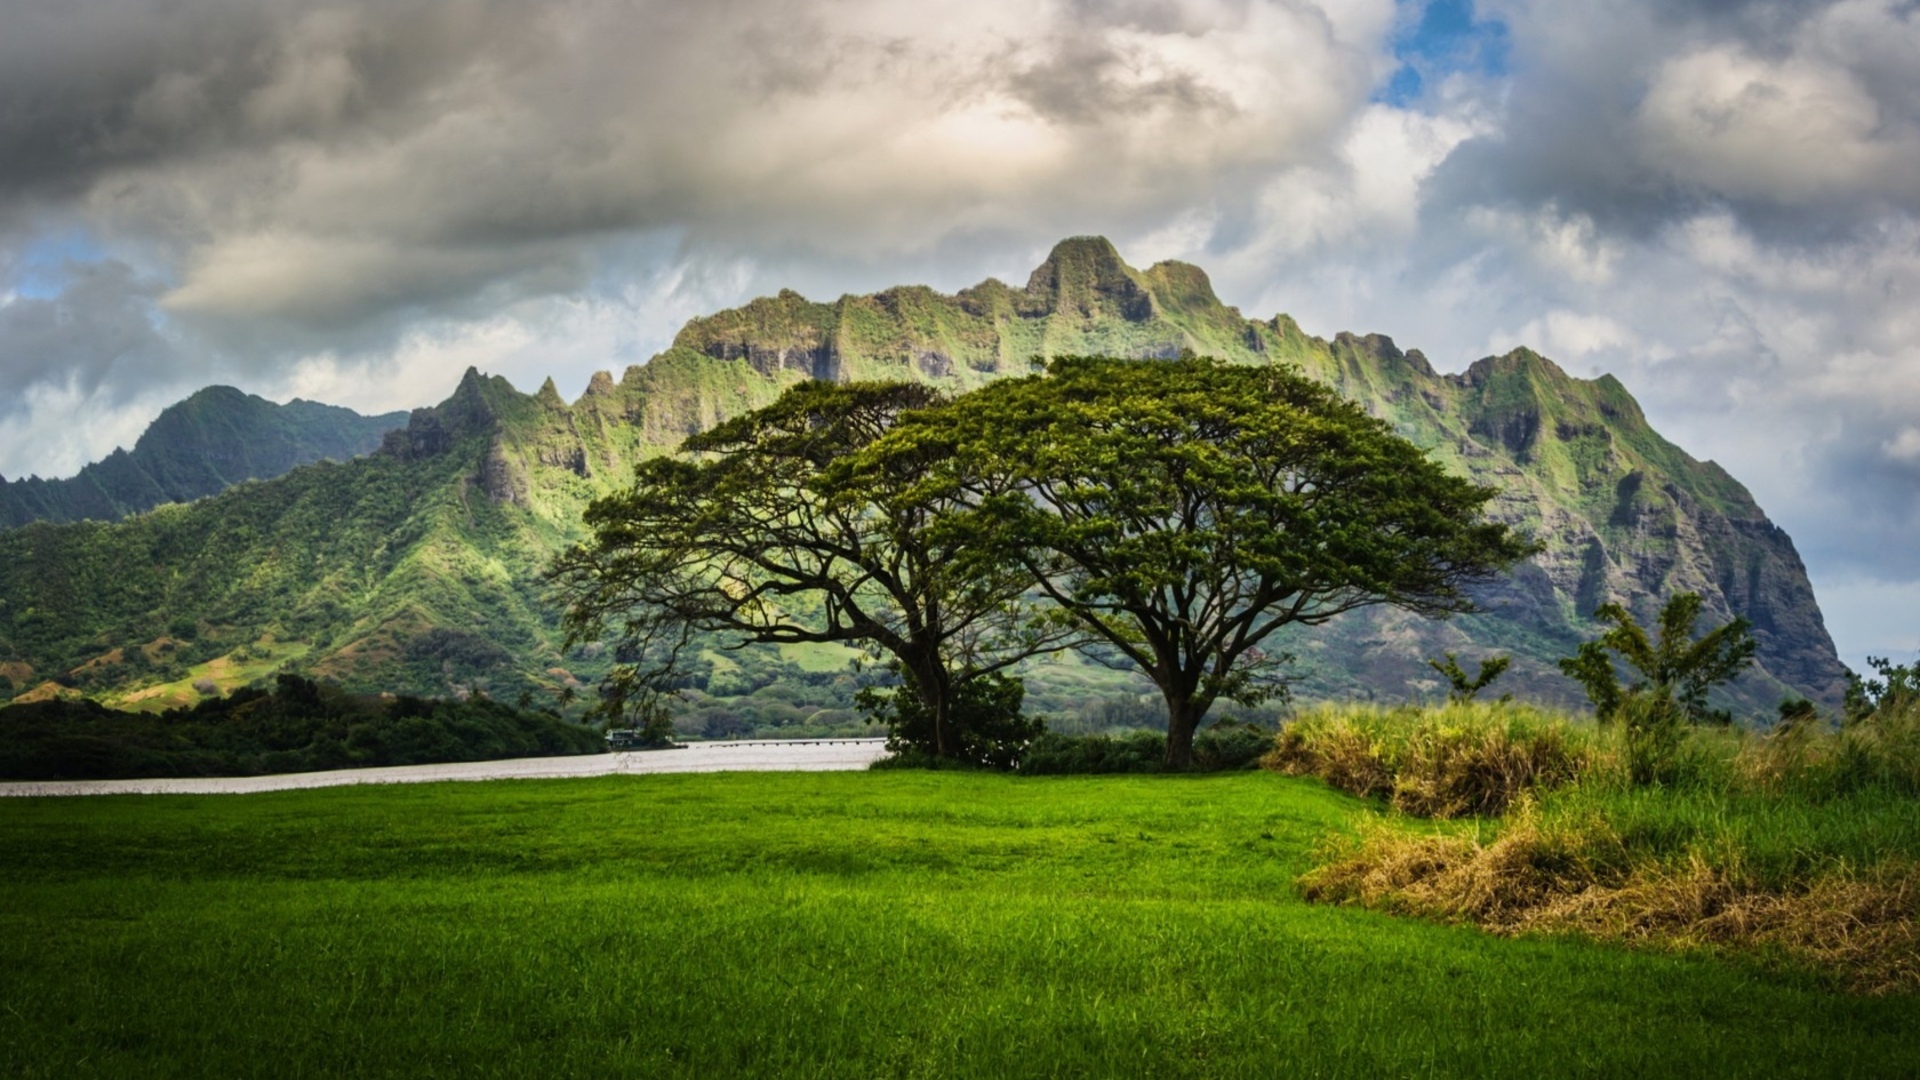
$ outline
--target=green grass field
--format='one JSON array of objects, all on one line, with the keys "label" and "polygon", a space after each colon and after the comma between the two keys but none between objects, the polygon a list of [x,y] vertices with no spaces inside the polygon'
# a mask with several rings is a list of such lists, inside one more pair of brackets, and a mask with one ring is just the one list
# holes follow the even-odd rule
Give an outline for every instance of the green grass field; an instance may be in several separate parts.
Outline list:
[{"label": "green grass field", "polygon": [[1828,978],[1761,961],[1635,951],[1573,939],[1499,939],[1480,932],[1301,902],[1293,884],[1324,842],[1379,811],[1310,780],[1263,774],[1044,779],[952,772],[671,776],[337,789],[239,797],[131,797],[0,801],[0,1074],[12,1076],[1033,1076],[1894,1076],[1920,1073],[1920,999],[1843,995]]}]

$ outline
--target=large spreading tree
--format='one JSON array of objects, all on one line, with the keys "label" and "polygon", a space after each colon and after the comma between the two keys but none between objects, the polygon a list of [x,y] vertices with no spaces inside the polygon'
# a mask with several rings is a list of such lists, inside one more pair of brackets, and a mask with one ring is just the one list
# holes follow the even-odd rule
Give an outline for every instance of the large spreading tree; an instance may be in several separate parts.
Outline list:
[{"label": "large spreading tree", "polygon": [[561,555],[552,572],[566,599],[570,643],[613,635],[617,665],[602,690],[604,712],[617,719],[662,722],[665,697],[684,675],[684,653],[706,634],[737,642],[842,644],[874,652],[896,664],[913,702],[900,712],[923,722],[928,750],[946,757],[989,756],[973,733],[956,728],[956,706],[1007,700],[999,672],[1036,652],[1059,647],[1072,636],[1067,628],[1040,626],[1031,617],[1028,575],[1021,564],[932,526],[955,503],[949,489],[923,483],[930,469],[951,473],[951,462],[906,448],[858,474],[834,466],[890,431],[903,415],[942,403],[939,393],[914,383],[806,383],[792,388],[774,403],[686,440],[679,455],[644,462],[631,489],[594,502],[585,515],[592,537]]},{"label": "large spreading tree", "polygon": [[1054,359],[1046,374],[1002,382],[912,415],[842,468],[857,474],[899,473],[902,461],[923,465],[912,498],[944,507],[929,524],[944,546],[1026,566],[1031,586],[1057,605],[1065,620],[1128,657],[1158,686],[1169,714],[1167,765],[1188,765],[1195,731],[1217,700],[1255,703],[1272,693],[1283,673],[1271,639],[1283,626],[1315,625],[1368,605],[1389,604],[1434,617],[1473,610],[1468,591],[1536,549],[1528,540],[1482,515],[1495,491],[1448,474],[1416,447],[1330,389],[1286,368],[1229,366],[1207,358],[1138,361],[1096,357]]}]

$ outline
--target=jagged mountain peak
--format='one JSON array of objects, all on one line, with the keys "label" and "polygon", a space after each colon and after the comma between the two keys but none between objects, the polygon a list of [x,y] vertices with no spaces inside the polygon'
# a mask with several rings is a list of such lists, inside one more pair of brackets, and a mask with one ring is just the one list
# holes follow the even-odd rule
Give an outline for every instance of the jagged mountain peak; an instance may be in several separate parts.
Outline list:
[{"label": "jagged mountain peak", "polygon": [[[1505,490],[1499,512],[1545,537],[1551,549],[1501,601],[1509,615],[1530,628],[1533,654],[1514,669],[1537,692],[1561,683],[1548,655],[1593,632],[1589,618],[1597,604],[1612,597],[1643,613],[1675,591],[1701,590],[1714,617],[1748,614],[1763,631],[1762,661],[1773,676],[1825,701],[1835,699],[1843,676],[1797,555],[1736,480],[1657,435],[1619,379],[1579,379],[1528,347],[1485,358],[1458,374],[1438,374],[1425,355],[1382,334],[1340,333],[1329,340],[1309,335],[1284,313],[1256,323],[1220,301],[1202,269],[1174,261],[1135,271],[1104,237],[1075,237],[1057,244],[1021,289],[990,279],[948,298],[923,288],[902,287],[817,305],[790,296],[746,305],[690,323],[675,345],[711,359],[744,360],[765,376],[923,379],[961,390],[999,376],[1025,373],[1028,359],[1085,352],[1164,358],[1187,349],[1239,362],[1287,362],[1334,386],[1457,469]],[[1455,623],[1424,628],[1424,650],[1470,646]],[[1415,685],[1428,673],[1409,651],[1385,677]],[[662,377],[689,360],[675,349],[653,363]]]},{"label": "jagged mountain peak", "polygon": [[412,409],[405,427],[388,432],[379,449],[379,453],[405,460],[419,460],[447,453],[462,441],[475,436],[490,436],[495,433],[502,418],[533,404],[532,400],[521,394],[503,377],[485,375],[471,365],[449,396],[436,406]]},{"label": "jagged mountain peak", "polygon": [[195,391],[186,398],[168,408],[175,409],[194,404],[209,402],[265,401],[265,399],[249,394],[234,387],[222,384],[213,384]]},{"label": "jagged mountain peak", "polygon": [[1063,239],[1054,245],[1045,259],[1030,275],[1027,288],[1031,291],[1043,291],[1061,281],[1082,278],[1108,276],[1118,277],[1134,275],[1138,272],[1126,264],[1113,244],[1104,236],[1084,235]]},{"label": "jagged mountain peak", "polygon": [[1210,278],[1203,269],[1195,265],[1175,260],[1164,260],[1152,266],[1141,275],[1162,305],[1189,310],[1218,309],[1230,310],[1214,292]]},{"label": "jagged mountain peak", "polygon": [[[1402,351],[1393,338],[1383,333],[1359,333],[1343,331],[1336,334],[1330,346],[1333,351],[1349,350],[1389,366],[1403,365],[1430,377],[1436,377],[1436,373],[1422,352],[1418,349]],[[1290,317],[1282,315],[1275,318],[1275,325],[1283,320],[1292,325]]]},{"label": "jagged mountain peak", "polygon": [[1111,243],[1103,237],[1075,237],[1056,244],[1045,261],[1031,273],[1025,292],[1045,302],[1048,313],[1068,315],[1091,321],[1116,315],[1130,322],[1144,322],[1157,314],[1157,305],[1143,275],[1126,264]]}]

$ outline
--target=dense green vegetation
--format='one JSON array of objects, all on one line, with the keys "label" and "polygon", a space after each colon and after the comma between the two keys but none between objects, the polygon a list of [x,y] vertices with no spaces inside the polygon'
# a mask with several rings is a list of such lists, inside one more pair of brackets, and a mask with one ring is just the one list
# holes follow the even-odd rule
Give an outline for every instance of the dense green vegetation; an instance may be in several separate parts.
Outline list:
[{"label": "dense green vegetation", "polygon": [[1920,998],[1846,996],[1809,971],[1733,958],[1628,950],[1568,937],[1505,940],[1467,929],[1300,902],[1293,881],[1314,864],[1316,846],[1378,813],[1315,782],[1262,774],[1080,778],[898,772],[669,776],[339,789],[254,796],[37,800],[0,802],[0,1067],[10,1075],[915,1076],[1892,1076],[1920,1070]]},{"label": "dense green vegetation", "polygon": [[1150,731],[1137,731],[1121,735],[1067,735],[1046,732],[1028,743],[1018,759],[1017,770],[1021,775],[1134,774],[1180,771],[1211,772],[1252,768],[1273,748],[1273,730],[1258,725],[1228,721],[1216,723],[1195,737],[1187,762],[1171,768],[1167,761],[1167,735]]},{"label": "dense green vegetation", "polygon": [[1267,651],[1274,633],[1382,603],[1436,617],[1473,609],[1467,593],[1536,549],[1480,512],[1496,492],[1445,474],[1418,449],[1326,387],[1283,369],[1230,366],[1209,357],[1166,360],[1063,357],[1041,374],[946,398],[914,383],[801,383],[769,405],[685,441],[682,455],[644,461],[630,490],[595,501],[585,515],[593,536],[557,559],[554,572],[568,599],[569,642],[614,639],[615,666],[602,688],[602,710],[663,740],[672,731],[669,705],[702,632],[733,642],[860,646],[884,657],[902,685],[891,696],[869,689],[856,702],[888,727],[891,745],[951,760],[1008,765],[1040,727],[1019,712],[1024,689],[1006,670],[1027,658],[1097,641],[1156,684],[1167,710],[1166,762],[1176,769],[1191,761],[1194,735],[1217,700],[1255,707],[1279,693],[1292,658]]},{"label": "dense green vegetation", "polygon": [[603,711],[662,740],[672,731],[669,705],[702,632],[731,642],[860,646],[882,656],[901,684],[891,695],[868,687],[855,702],[888,727],[891,746],[954,761],[1011,765],[1040,725],[1020,713],[1024,687],[1006,671],[1033,656],[1099,643],[1155,684],[1165,705],[1167,766],[1188,765],[1196,732],[1217,700],[1254,707],[1282,693],[1292,657],[1268,651],[1269,638],[1287,627],[1317,627],[1347,612],[1384,603],[1433,617],[1473,610],[1468,593],[1537,548],[1480,513],[1497,492],[1445,474],[1418,449],[1326,387],[1284,369],[1237,366],[1190,354],[1176,359],[1055,358],[1045,373],[946,398],[912,382],[801,383],[772,404],[685,440],[682,455],[643,462],[631,488],[587,508],[591,539],[564,552],[553,570],[568,599],[569,642],[614,639],[615,665],[602,690]]},{"label": "dense green vegetation", "polygon": [[250,689],[157,714],[110,710],[90,701],[53,700],[14,706],[0,712],[0,779],[86,779],[185,776],[229,776],[603,752],[606,748],[600,734],[552,715],[516,709],[482,697],[459,701],[360,696],[284,673],[271,691]]}]

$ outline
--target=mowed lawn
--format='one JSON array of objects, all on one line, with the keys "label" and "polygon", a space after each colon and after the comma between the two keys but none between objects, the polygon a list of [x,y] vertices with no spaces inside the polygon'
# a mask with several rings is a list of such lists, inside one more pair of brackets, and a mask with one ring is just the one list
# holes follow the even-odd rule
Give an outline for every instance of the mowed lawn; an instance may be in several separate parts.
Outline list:
[{"label": "mowed lawn", "polygon": [[1817,977],[1763,963],[1625,950],[1576,940],[1518,940],[1300,901],[1292,883],[1327,838],[1375,812],[1312,781],[1271,776],[1040,778],[882,771],[844,774],[726,774],[350,788],[232,797],[125,797],[0,802],[0,1074],[12,1076],[1485,1076],[1894,1076],[1920,1074],[1920,999],[1848,997]]}]

